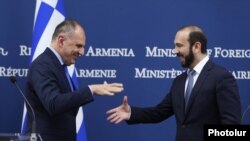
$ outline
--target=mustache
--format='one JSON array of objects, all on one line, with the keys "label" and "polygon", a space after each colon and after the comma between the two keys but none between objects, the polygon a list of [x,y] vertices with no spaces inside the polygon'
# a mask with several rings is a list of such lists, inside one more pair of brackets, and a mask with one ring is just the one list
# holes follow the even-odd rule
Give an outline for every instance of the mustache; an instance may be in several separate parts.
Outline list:
[{"label": "mustache", "polygon": [[177,57],[181,57],[182,55],[180,53],[176,53]]}]

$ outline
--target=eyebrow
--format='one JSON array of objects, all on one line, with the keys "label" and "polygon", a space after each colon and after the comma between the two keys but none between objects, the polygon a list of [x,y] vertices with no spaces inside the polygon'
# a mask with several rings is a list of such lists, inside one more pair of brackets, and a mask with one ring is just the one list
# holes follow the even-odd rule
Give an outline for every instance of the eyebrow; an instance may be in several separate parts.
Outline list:
[{"label": "eyebrow", "polygon": [[183,44],[179,43],[174,43],[175,46],[183,46]]}]

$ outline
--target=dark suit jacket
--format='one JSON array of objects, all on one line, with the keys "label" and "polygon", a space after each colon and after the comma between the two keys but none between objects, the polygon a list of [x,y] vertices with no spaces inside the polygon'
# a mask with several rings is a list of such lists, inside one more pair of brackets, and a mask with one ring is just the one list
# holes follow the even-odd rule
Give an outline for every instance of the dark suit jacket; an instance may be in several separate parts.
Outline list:
[{"label": "dark suit jacket", "polygon": [[148,108],[131,107],[131,116],[129,121],[127,121],[128,124],[143,123],[155,123],[160,122],[169,117],[175,115],[177,127],[176,137],[176,141],[203,141],[203,125],[210,124],[240,124],[241,116],[241,108],[240,99],[239,95],[238,88],[236,81],[232,74],[225,69],[215,64],[210,61],[208,61],[202,70],[193,88],[192,93],[187,107],[187,111],[185,114],[184,107],[184,94],[185,84],[187,73],[183,73],[175,78],[169,93],[166,96],[157,106]]},{"label": "dark suit jacket", "polygon": [[[47,48],[36,60],[34,60],[29,70],[27,78],[26,95],[28,100],[34,109],[35,114],[36,118],[36,130],[42,137],[44,141],[76,141],[76,125],[75,120],[79,107],[93,101],[92,93],[88,87],[79,89],[73,92],[72,92],[62,66],[59,61],[51,50]],[[28,131],[26,132],[31,132],[31,126],[33,118],[30,110],[27,106],[28,114],[27,121],[28,127]]]}]

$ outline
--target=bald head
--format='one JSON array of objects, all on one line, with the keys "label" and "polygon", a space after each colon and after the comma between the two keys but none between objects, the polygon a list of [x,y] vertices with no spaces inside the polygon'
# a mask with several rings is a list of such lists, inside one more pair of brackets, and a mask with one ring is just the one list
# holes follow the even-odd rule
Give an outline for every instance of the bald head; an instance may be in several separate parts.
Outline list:
[{"label": "bald head", "polygon": [[178,31],[185,30],[187,30],[191,32],[200,32],[204,33],[202,29],[197,26],[193,25],[187,25],[189,26],[184,26],[179,29]]},{"label": "bald head", "polygon": [[86,36],[83,28],[77,21],[71,20],[65,20],[56,27],[54,33],[52,37],[51,45],[52,49],[53,47],[61,57],[64,63],[64,64],[68,65],[75,64],[77,58],[80,56],[84,55],[84,48],[86,44]]},{"label": "bald head", "polygon": [[55,29],[54,33],[52,37],[52,40],[54,40],[61,34],[63,34],[69,37],[71,37],[74,33],[76,28],[79,27],[84,31],[80,24],[76,21],[72,20],[66,20],[62,22],[58,25],[57,26]]}]

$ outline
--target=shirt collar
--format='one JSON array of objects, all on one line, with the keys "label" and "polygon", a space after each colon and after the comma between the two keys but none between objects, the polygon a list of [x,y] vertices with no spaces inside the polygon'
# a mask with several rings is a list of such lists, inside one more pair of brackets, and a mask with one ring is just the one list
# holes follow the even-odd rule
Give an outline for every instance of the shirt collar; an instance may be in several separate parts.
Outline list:
[{"label": "shirt collar", "polygon": [[[200,73],[205,65],[208,61],[209,60],[209,56],[208,55],[202,59],[193,69],[193,71],[194,69],[196,73],[200,74]],[[191,69],[188,69],[188,73],[190,70]]]}]

